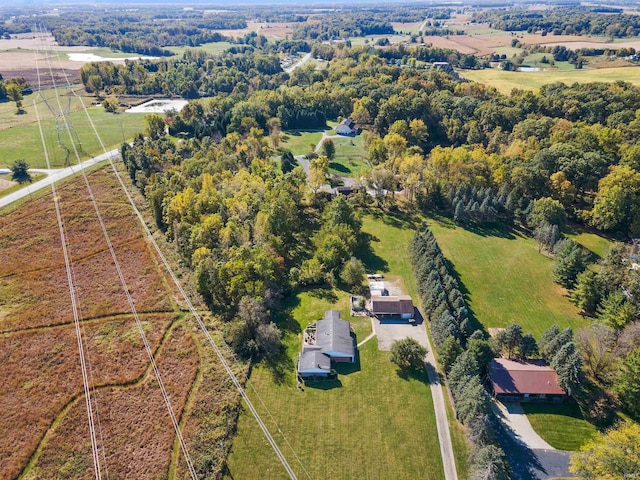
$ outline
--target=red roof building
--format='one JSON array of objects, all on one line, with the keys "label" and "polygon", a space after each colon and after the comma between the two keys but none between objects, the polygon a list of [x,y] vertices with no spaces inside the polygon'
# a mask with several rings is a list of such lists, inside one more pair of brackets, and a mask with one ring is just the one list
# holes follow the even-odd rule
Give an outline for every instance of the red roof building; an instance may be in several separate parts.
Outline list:
[{"label": "red roof building", "polygon": [[491,386],[496,398],[507,401],[562,401],[566,396],[566,392],[559,386],[557,375],[554,369],[548,366],[542,361],[534,361],[520,362],[502,358],[492,359],[489,370]]}]

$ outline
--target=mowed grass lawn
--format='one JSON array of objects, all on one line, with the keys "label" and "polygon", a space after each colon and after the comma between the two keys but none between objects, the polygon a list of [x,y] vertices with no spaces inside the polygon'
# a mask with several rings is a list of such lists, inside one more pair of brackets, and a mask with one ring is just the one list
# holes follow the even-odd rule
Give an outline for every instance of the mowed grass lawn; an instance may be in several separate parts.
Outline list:
[{"label": "mowed grass lawn", "polygon": [[582,417],[579,407],[574,402],[560,405],[532,404],[521,404],[530,423],[539,435],[553,447],[562,450],[576,451],[596,434],[596,428]]},{"label": "mowed grass lawn", "polygon": [[[289,299],[290,312],[289,329],[285,336],[286,359],[279,359],[282,371],[274,372],[268,365],[260,364],[254,368],[247,391],[299,478],[379,478],[410,479],[419,478],[442,479],[443,475],[431,394],[424,377],[404,379],[397,374],[389,353],[378,351],[376,338],[359,348],[360,370],[339,375],[339,382],[316,388],[306,385],[303,391],[297,389],[294,369],[301,339],[300,332],[306,325],[320,318],[326,309],[337,308],[346,319],[347,292],[317,289]],[[229,462],[230,479],[238,480],[259,478],[263,480],[285,478],[286,474],[253,417],[244,410],[240,418]],[[371,331],[369,318],[363,317],[354,322],[359,342]],[[299,458],[298,463],[292,449]]]},{"label": "mowed grass lawn", "polygon": [[364,147],[364,137],[360,135],[355,137],[342,137],[332,138],[336,151],[335,158],[330,162],[329,169],[330,173],[348,177],[355,177],[359,176],[363,169],[370,167],[367,157],[367,153]]},{"label": "mowed grass lawn", "polygon": [[557,82],[562,82],[566,84],[596,82],[614,82],[618,80],[626,81],[636,85],[640,85],[640,67],[631,66],[622,68],[582,69],[578,70],[529,72],[513,72],[495,69],[467,70],[460,72],[464,78],[494,87],[504,94],[508,94],[515,88],[530,90],[539,89],[542,85]]},{"label": "mowed grass lawn", "polygon": [[[25,159],[31,168],[47,168],[39,128],[37,122],[28,123],[0,130],[0,151],[5,152],[0,159],[0,167],[8,167],[16,160]],[[103,142],[108,149],[116,148],[125,140],[130,140],[138,133],[144,131],[144,114],[113,114],[105,112],[101,107],[90,107],[89,113]],[[70,113],[71,122],[76,130],[82,145],[82,152],[78,152],[83,160],[104,152],[83,110]],[[42,123],[43,130],[50,160],[52,167],[64,167],[66,156],[64,148],[59,145],[55,119],[49,115]],[[68,161],[72,164],[77,163],[68,134],[65,129],[64,123],[60,120],[61,131],[60,136],[64,145],[72,151]],[[49,113],[45,105],[39,105],[38,110],[40,114]],[[25,109],[34,110],[33,104],[25,104]]]},{"label": "mowed grass lawn", "polygon": [[316,130],[285,130],[279,145],[279,147],[291,151],[295,155],[303,155],[311,152],[322,138],[322,131]]},{"label": "mowed grass lawn", "polygon": [[550,325],[557,324],[561,329],[571,325],[574,329],[587,325],[588,321],[578,315],[578,309],[566,298],[564,289],[553,282],[552,273],[553,261],[539,253],[535,240],[515,232],[510,232],[500,226],[493,230],[486,229],[475,232],[434,220],[431,227],[445,256],[453,265],[460,278],[463,288],[467,290],[469,305],[475,316],[486,327],[505,327],[511,323],[521,324],[525,332],[531,332],[538,338]]},{"label": "mowed grass lawn", "polygon": [[[340,290],[314,289],[289,298],[287,313],[278,321],[285,333],[286,354],[278,363],[278,369],[261,362],[253,370],[247,391],[272,432],[278,432],[276,422],[311,478],[442,479],[443,473],[431,394],[425,375],[401,379],[390,359],[390,353],[378,350],[375,337],[359,349],[359,370],[339,375],[340,385],[327,389],[305,386],[303,391],[296,389],[295,370],[303,328],[331,308],[339,310],[344,318],[348,318],[348,293]],[[415,295],[415,286],[408,249],[416,228],[422,223],[419,218],[414,222],[408,216],[365,215],[362,230],[371,236],[371,251],[359,252],[369,271],[383,272],[391,279],[401,278],[408,293]],[[286,475],[254,419],[245,411],[241,415],[229,462],[230,479],[281,479]],[[455,420],[449,419],[459,478],[467,478],[467,446],[462,428]],[[372,331],[368,317],[350,318],[359,342]],[[276,433],[276,439],[300,478],[308,478],[281,435]]]}]

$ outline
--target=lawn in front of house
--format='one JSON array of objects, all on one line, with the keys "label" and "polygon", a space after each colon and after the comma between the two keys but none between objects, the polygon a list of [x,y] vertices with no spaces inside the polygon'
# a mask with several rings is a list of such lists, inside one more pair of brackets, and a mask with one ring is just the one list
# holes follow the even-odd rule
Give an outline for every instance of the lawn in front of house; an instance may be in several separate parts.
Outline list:
[{"label": "lawn in front of house", "polygon": [[596,428],[584,419],[577,404],[572,401],[562,404],[547,404],[523,403],[522,407],[535,431],[548,443],[555,448],[562,450],[576,451],[596,434]]},{"label": "lawn in front of house", "polygon": [[566,298],[566,290],[554,283],[552,274],[553,260],[539,253],[535,240],[519,232],[498,224],[481,228],[466,229],[455,225],[448,219],[431,220],[430,226],[446,258],[452,263],[453,269],[460,278],[460,283],[470,308],[479,322],[487,329],[491,327],[505,327],[512,323],[519,323],[525,332],[532,332],[537,338],[552,325],[556,324],[562,329],[570,326],[575,330],[589,323],[578,314],[579,310]]},{"label": "lawn in front of house", "polygon": [[329,172],[340,176],[351,177],[358,177],[363,170],[370,167],[367,157],[367,153],[364,147],[364,137],[361,135],[353,137],[336,137],[332,138],[336,150],[335,157],[330,163],[329,168]]},{"label": "lawn in front of house", "polygon": [[[396,368],[390,361],[390,353],[379,351],[376,338],[361,346],[355,371],[339,374],[338,380],[304,386],[302,391],[296,387],[295,368],[301,344],[301,331],[310,323],[321,318],[325,311],[332,308],[339,310],[343,318],[351,320],[359,343],[371,332],[369,317],[348,317],[348,293],[337,289],[314,289],[289,297],[285,310],[278,323],[284,332],[285,353],[274,363],[260,362],[253,370],[246,390],[299,478],[346,478],[443,479],[443,473],[431,395],[425,374],[404,378],[398,375]],[[285,472],[254,419],[248,412],[242,411],[228,464],[231,479],[259,478],[263,480],[284,478]],[[352,370],[352,364],[342,364],[336,369],[340,372]]]},{"label": "lawn in front of house", "polygon": [[291,129],[282,132],[282,137],[279,144],[279,148],[285,149],[291,151],[295,155],[303,155],[313,151],[322,138],[322,130],[301,130]]}]

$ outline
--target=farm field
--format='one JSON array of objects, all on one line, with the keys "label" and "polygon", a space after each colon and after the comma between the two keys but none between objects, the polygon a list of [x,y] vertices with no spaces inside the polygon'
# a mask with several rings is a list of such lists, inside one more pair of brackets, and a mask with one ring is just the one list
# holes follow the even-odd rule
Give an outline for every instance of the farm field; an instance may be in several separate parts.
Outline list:
[{"label": "farm field", "polygon": [[[297,390],[294,371],[300,347],[302,329],[331,308],[339,310],[343,318],[348,318],[348,293],[340,290],[313,289],[289,298],[279,326],[285,331],[286,357],[280,361],[277,370],[262,362],[253,369],[250,381],[260,395],[260,399],[249,387],[250,396],[274,416],[270,426],[277,424],[312,478],[444,478],[439,451],[431,394],[425,377],[404,379],[398,376],[389,354],[378,350],[375,337],[359,349],[359,368],[352,372],[340,374],[338,384],[322,388],[304,387],[304,391]],[[408,255],[408,247],[416,226],[398,217],[366,215],[363,230],[372,236],[372,250],[362,256],[369,271],[383,272],[389,280],[400,280],[407,292],[415,295],[415,285]],[[241,416],[229,463],[230,478],[282,478],[282,470],[259,430],[244,411]],[[465,476],[467,451],[463,430],[452,420],[451,427],[458,471]],[[368,318],[351,318],[359,342],[372,330]],[[282,437],[277,436],[296,473],[305,474]],[[408,408],[406,416],[389,414]],[[332,462],[325,461],[330,455]]]},{"label": "farm field", "polygon": [[[18,125],[0,130],[0,151],[7,152],[0,160],[0,167],[8,167],[17,159],[25,159],[31,168],[46,168],[46,164],[38,125],[34,117],[34,122]],[[125,140],[130,140],[138,133],[144,132],[144,114],[114,114],[105,112],[101,107],[89,107],[88,111],[107,148],[111,149],[117,147]],[[71,121],[76,130],[82,145],[81,159],[85,159],[104,153],[83,110],[71,111]],[[66,152],[58,143],[56,122],[52,115],[48,115],[42,124],[52,168],[65,166]],[[73,164],[77,163],[68,134],[63,123],[60,133],[63,145],[70,149],[69,162]],[[33,103],[25,98],[25,108],[30,115],[34,110]],[[45,116],[48,108],[44,105],[39,105],[37,111]],[[66,103],[61,104],[66,108]]]},{"label": "farm field", "polygon": [[173,52],[177,55],[182,55],[187,49],[196,50],[202,50],[208,53],[213,54],[218,54],[223,52],[233,45],[229,42],[212,42],[193,47],[180,47],[174,46],[166,47],[166,49]]},{"label": "farm field", "polygon": [[[0,392],[0,478],[88,478],[94,477],[76,335],[51,193],[43,193],[36,198],[0,212],[0,247],[6,256],[0,267],[0,371],[3,380]],[[86,197],[84,180],[77,176],[60,186],[58,192],[79,301],[82,337],[92,384],[95,388],[94,407],[100,421],[99,447],[104,447],[104,462],[111,478],[163,478],[181,470],[180,449],[165,404],[161,397],[138,326],[123,299],[122,286],[111,263],[101,230]],[[203,446],[202,437],[226,442],[237,416],[238,396],[211,351],[202,351],[203,343],[190,318],[182,312],[174,290],[167,281],[155,255],[144,240],[141,228],[111,172],[103,168],[89,172],[89,179],[135,303],[147,342],[156,360],[175,413],[190,433],[187,443],[198,472],[221,467],[225,449],[213,452]],[[219,334],[214,320],[208,320],[213,335]],[[211,418],[212,411],[224,414]]]},{"label": "farm field", "polygon": [[640,67],[627,67],[623,68],[606,68],[589,70],[589,69],[561,71],[521,72],[513,72],[495,69],[469,70],[462,71],[461,75],[466,79],[492,86],[501,92],[507,94],[514,88],[529,90],[535,90],[548,83],[561,82],[566,84],[596,82],[614,82],[619,80],[629,82],[636,85],[640,85]]},{"label": "farm field", "polygon": [[564,289],[552,281],[552,260],[539,253],[536,241],[515,231],[508,231],[501,226],[473,231],[454,226],[450,223],[433,220],[430,226],[445,256],[452,264],[460,279],[461,285],[466,292],[470,308],[479,322],[486,328],[495,327],[505,327],[511,323],[521,324],[525,332],[530,332],[539,338],[542,333],[553,324],[557,324],[561,329],[570,326],[576,329],[589,323],[578,315],[578,309],[566,298]]}]

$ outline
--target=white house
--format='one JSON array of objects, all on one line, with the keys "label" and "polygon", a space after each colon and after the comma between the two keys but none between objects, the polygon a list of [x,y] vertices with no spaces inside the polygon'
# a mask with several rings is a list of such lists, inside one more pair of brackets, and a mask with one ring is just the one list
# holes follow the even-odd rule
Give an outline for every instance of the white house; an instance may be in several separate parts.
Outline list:
[{"label": "white house", "polygon": [[342,121],[335,129],[336,134],[341,135],[352,136],[357,135],[358,131],[355,122],[351,118],[347,118]]}]

